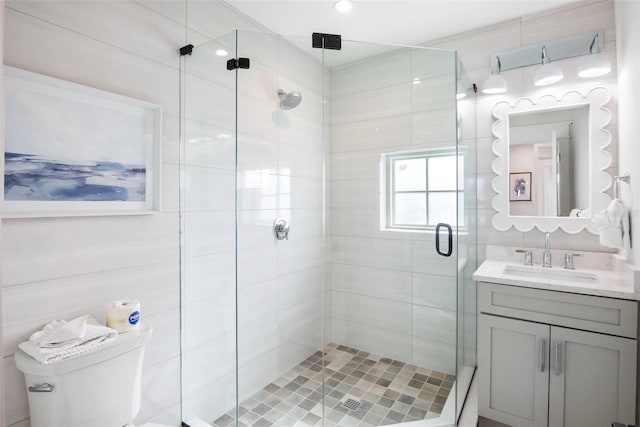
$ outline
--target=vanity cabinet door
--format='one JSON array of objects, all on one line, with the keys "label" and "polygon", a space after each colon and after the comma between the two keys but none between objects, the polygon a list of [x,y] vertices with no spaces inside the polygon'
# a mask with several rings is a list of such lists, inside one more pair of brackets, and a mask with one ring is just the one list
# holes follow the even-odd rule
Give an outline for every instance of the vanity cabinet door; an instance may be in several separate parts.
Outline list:
[{"label": "vanity cabinet door", "polygon": [[629,339],[557,327],[551,327],[549,398],[549,427],[596,427],[609,426],[614,421],[633,424],[635,420],[636,347],[637,341]]},{"label": "vanity cabinet door", "polygon": [[549,342],[550,326],[542,324],[480,314],[478,328],[479,347],[478,352],[479,386],[479,415],[508,425],[522,427],[546,427],[548,418]]}]

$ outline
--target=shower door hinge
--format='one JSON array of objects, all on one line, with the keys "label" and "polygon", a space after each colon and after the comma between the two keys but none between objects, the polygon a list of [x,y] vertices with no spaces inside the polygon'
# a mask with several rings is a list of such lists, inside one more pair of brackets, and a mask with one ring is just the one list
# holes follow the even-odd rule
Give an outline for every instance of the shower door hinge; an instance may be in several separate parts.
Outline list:
[{"label": "shower door hinge", "polygon": [[249,69],[250,67],[250,59],[248,58],[239,58],[237,59],[229,59],[227,62],[227,70],[244,69]]},{"label": "shower door hinge", "polygon": [[320,33],[312,33],[312,48],[328,49],[337,50],[341,50],[341,35],[330,34]]},{"label": "shower door hinge", "polygon": [[183,421],[182,423],[181,421],[181,427],[191,427],[191,426]]},{"label": "shower door hinge", "polygon": [[179,51],[181,56],[190,55],[192,54],[194,46],[193,44],[187,44],[179,49]]}]

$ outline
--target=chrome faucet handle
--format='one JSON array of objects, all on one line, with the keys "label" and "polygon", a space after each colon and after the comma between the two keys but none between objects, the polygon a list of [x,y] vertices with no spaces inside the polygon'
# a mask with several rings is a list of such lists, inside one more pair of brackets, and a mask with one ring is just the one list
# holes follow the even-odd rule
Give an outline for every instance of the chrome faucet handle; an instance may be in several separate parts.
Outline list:
[{"label": "chrome faucet handle", "polygon": [[542,266],[545,268],[551,268],[552,266],[552,262],[550,248],[550,233],[546,231],[545,238],[545,246],[543,254],[543,262]]},{"label": "chrome faucet handle", "polygon": [[532,251],[530,250],[520,249],[516,249],[515,252],[518,253],[524,253],[524,265],[528,266],[532,266],[533,265],[532,256]]},{"label": "chrome faucet handle", "polygon": [[564,257],[564,268],[572,270],[575,269],[573,262],[573,258],[576,256],[584,256],[583,254],[577,253],[566,253]]}]

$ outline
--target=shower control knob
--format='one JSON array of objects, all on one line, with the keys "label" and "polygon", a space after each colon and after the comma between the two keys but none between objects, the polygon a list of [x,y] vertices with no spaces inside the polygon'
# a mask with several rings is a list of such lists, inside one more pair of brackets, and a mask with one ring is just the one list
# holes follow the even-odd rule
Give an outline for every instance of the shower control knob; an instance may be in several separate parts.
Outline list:
[{"label": "shower control knob", "polygon": [[275,237],[279,240],[284,240],[284,239],[288,240],[289,226],[286,220],[280,217],[279,217],[274,221],[274,225],[273,225]]}]

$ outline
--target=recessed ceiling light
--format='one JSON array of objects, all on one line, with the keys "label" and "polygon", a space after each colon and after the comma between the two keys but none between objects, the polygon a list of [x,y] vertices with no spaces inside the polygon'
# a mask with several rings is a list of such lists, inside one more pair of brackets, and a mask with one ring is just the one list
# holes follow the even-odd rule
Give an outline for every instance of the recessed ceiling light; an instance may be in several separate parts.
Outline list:
[{"label": "recessed ceiling light", "polygon": [[219,56],[224,57],[229,55],[228,51],[224,49],[219,49],[215,52],[217,56]]},{"label": "recessed ceiling light", "polygon": [[339,0],[335,2],[333,6],[337,11],[341,13],[345,13],[349,12],[352,8],[354,3],[350,0]]},{"label": "recessed ceiling light", "polygon": [[421,80],[418,78],[414,78],[412,82],[415,85],[421,84]]}]

